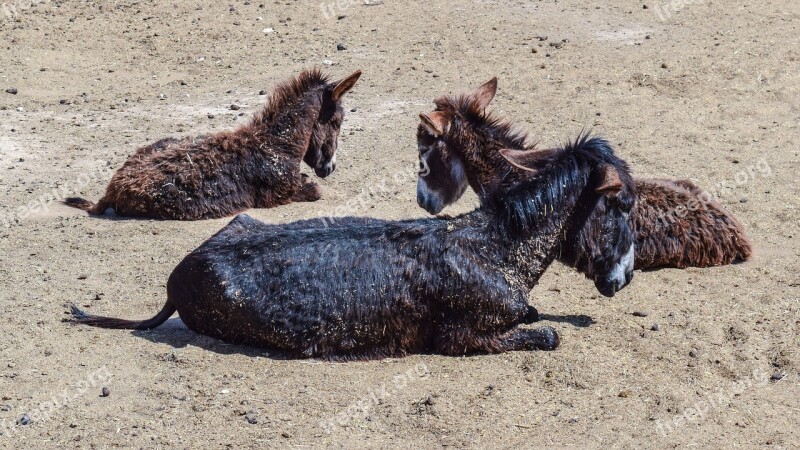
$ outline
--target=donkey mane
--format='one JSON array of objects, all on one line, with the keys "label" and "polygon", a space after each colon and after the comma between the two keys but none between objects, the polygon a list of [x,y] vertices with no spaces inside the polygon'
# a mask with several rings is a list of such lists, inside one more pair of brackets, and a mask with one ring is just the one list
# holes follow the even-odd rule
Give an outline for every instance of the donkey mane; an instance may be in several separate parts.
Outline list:
[{"label": "donkey mane", "polygon": [[470,95],[463,94],[455,96],[443,96],[435,100],[436,110],[450,112],[460,117],[464,120],[468,122],[470,126],[477,128],[488,128],[492,130],[489,134],[496,136],[510,147],[522,149],[534,149],[536,144],[528,142],[528,133],[507,120],[499,118],[488,112],[478,104],[475,98]]},{"label": "donkey mane", "polygon": [[286,112],[291,104],[301,99],[304,95],[310,91],[324,86],[329,83],[329,77],[325,75],[318,69],[314,68],[309,70],[303,70],[301,73],[282,82],[275,87],[267,103],[262,110],[254,116],[252,121],[251,126],[261,125],[270,123],[282,113]]},{"label": "donkey mane", "polygon": [[511,229],[525,236],[535,231],[540,232],[552,214],[562,214],[562,211],[555,210],[553,205],[563,203],[568,197],[582,194],[574,187],[579,184],[587,184],[592,168],[605,164],[612,166],[616,169],[623,185],[632,191],[633,183],[627,163],[615,155],[611,146],[605,139],[584,132],[572,142],[568,142],[562,147],[541,152],[541,158],[536,162],[537,168],[542,174],[512,188],[504,193],[500,192],[487,200],[487,206],[494,211],[498,227]]}]

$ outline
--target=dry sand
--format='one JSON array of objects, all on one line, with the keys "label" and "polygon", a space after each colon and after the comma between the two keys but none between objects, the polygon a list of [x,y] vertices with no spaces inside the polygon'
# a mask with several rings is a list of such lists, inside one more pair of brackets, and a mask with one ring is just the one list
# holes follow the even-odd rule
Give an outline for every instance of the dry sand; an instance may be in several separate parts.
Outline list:
[{"label": "dry sand", "polygon": [[[12,19],[0,9],[0,215],[12,222],[0,231],[0,309],[2,313],[0,364],[0,447],[14,448],[416,447],[633,447],[788,448],[800,446],[800,361],[799,164],[800,8],[795,1],[755,2],[609,2],[597,7],[577,1],[371,1],[333,1],[324,13],[316,2],[60,1],[18,2]],[[337,172],[323,182],[322,201],[250,212],[260,220],[282,222],[331,214],[354,199],[362,200],[350,213],[385,218],[423,217],[415,201],[417,112],[430,110],[434,96],[470,89],[496,75],[501,85],[492,109],[515,120],[545,146],[562,142],[586,127],[609,138],[640,176],[678,176],[696,179],[742,220],[759,254],[749,263],[729,267],[637,273],[632,285],[612,299],[600,297],[588,280],[559,264],[552,266],[530,298],[562,336],[562,347],[551,353],[522,352],[462,358],[420,355],[394,360],[340,364],[276,359],[263,350],[228,345],[187,331],[177,318],[155,332],[133,333],[64,325],[65,302],[75,302],[96,313],[133,318],[153,315],[164,302],[166,278],[181,258],[225,224],[227,219],[189,223],[97,219],[55,204],[37,205],[54,190],[99,199],[111,174],[136,147],[165,136],[203,133],[235,126],[266,101],[258,92],[312,65],[339,77],[361,68],[365,74],[347,100],[348,113],[341,138]],[[477,205],[471,194],[446,212],[465,212]],[[14,425],[25,413],[34,420],[28,425]]]}]

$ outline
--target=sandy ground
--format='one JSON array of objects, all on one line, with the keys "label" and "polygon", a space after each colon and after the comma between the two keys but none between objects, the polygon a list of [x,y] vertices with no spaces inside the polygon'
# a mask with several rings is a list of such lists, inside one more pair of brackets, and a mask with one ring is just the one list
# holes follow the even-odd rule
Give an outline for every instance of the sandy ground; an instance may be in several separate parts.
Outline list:
[{"label": "sandy ground", "polygon": [[[374,5],[345,0],[321,8],[316,2],[60,1],[18,2],[16,13],[0,13],[0,192],[0,297],[2,316],[0,363],[0,446],[7,448],[436,447],[631,447],[790,448],[800,446],[800,341],[799,151],[800,7],[792,0],[769,2],[609,2],[596,8],[577,1],[384,1]],[[262,350],[228,345],[187,331],[177,318],[155,332],[135,333],[66,326],[64,303],[77,302],[92,312],[132,318],[150,316],[163,305],[167,276],[182,257],[225,224],[227,219],[189,223],[96,219],[46,201],[55,191],[98,199],[112,173],[136,147],[160,138],[230,128],[258,108],[275,82],[314,65],[338,77],[360,68],[365,73],[349,99],[337,171],[325,181],[322,201],[250,212],[260,220],[282,222],[333,214],[350,202],[350,213],[385,218],[423,217],[415,202],[416,113],[430,109],[433,97],[474,87],[496,75],[501,83],[493,110],[517,121],[544,145],[562,142],[587,126],[610,139],[639,175],[691,177],[713,192],[743,221],[759,253],[752,262],[729,267],[638,273],[632,285],[611,300],[599,296],[587,279],[556,263],[530,297],[563,338],[555,353],[517,353],[461,358],[421,355],[394,360],[340,364],[279,359]],[[466,212],[477,204],[471,195],[446,212]],[[26,413],[33,423],[16,425]]]}]

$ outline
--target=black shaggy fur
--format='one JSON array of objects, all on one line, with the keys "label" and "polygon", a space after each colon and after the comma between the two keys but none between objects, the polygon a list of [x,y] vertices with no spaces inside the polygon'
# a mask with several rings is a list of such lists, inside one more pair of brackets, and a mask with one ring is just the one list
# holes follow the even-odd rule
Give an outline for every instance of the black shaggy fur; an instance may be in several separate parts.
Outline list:
[{"label": "black shaggy fur", "polygon": [[[148,329],[158,326],[176,311],[191,330],[229,342],[279,349],[300,357],[325,357],[335,359],[366,359],[433,351],[450,355],[516,350],[555,349],[560,341],[553,328],[521,329],[517,325],[535,320],[535,311],[527,305],[527,295],[558,252],[568,230],[581,227],[606,196],[596,191],[604,182],[599,168],[611,164],[627,180],[627,167],[599,140],[582,140],[555,155],[548,172],[498,195],[476,211],[453,218],[435,218],[394,222],[346,218],[329,228],[315,221],[283,225],[265,225],[243,214],[186,257],[173,271],[167,285],[168,298],[164,310],[152,319],[140,322],[86,315],[74,307],[74,322],[109,328]],[[596,249],[598,268],[620,259],[618,248],[628,248],[633,234],[616,205],[606,208],[605,247]]]}]

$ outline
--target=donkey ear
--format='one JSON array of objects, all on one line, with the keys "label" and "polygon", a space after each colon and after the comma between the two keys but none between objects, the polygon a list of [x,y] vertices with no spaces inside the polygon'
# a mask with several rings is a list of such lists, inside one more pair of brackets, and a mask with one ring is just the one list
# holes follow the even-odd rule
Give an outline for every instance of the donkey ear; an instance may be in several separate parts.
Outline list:
[{"label": "donkey ear", "polygon": [[493,78],[479,87],[474,91],[472,95],[474,98],[477,106],[481,109],[486,109],[494,98],[496,94],[497,88],[497,77],[493,77]]},{"label": "donkey ear", "polygon": [[338,83],[334,89],[332,95],[332,100],[335,102],[339,101],[343,95],[350,91],[358,80],[362,73],[359,69],[352,74]]},{"label": "donkey ear", "polygon": [[437,138],[445,134],[449,125],[449,121],[445,113],[440,111],[434,111],[428,115],[421,113],[419,114],[422,124],[430,134]]},{"label": "donkey ear", "polygon": [[500,155],[515,167],[530,172],[538,172],[537,163],[541,161],[540,155],[541,151],[535,150],[526,150],[510,149],[506,148],[499,151]]},{"label": "donkey ear", "polygon": [[602,181],[596,189],[596,192],[611,196],[616,196],[622,189],[623,185],[618,171],[612,166],[605,164],[600,169],[600,173],[602,177]]}]

